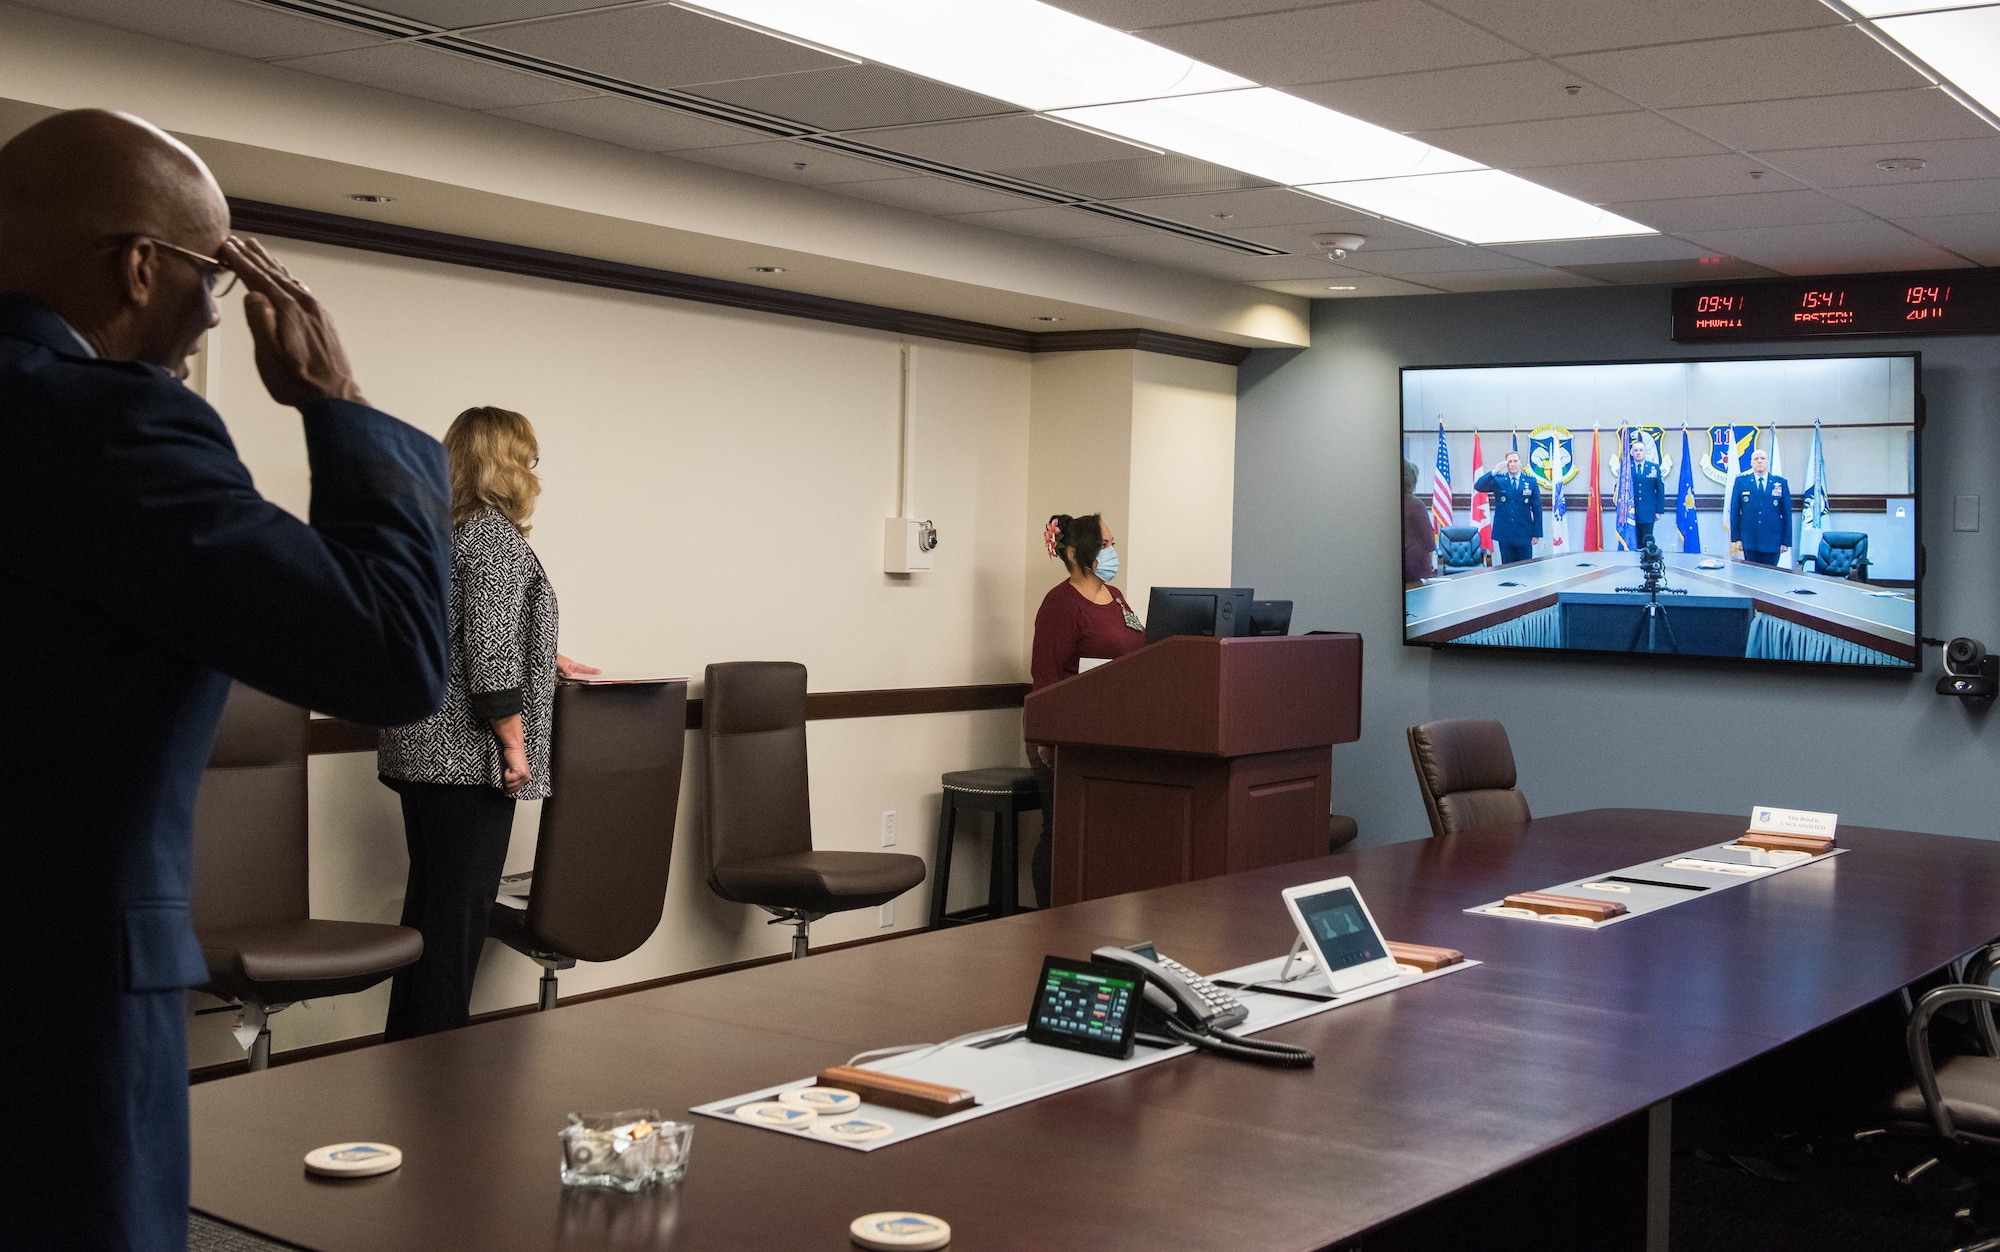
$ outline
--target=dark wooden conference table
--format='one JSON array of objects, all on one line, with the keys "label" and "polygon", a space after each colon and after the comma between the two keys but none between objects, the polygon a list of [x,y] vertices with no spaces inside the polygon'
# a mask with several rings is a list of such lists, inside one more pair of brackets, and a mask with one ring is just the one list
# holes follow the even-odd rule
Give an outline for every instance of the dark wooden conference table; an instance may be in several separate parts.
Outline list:
[{"label": "dark wooden conference table", "polygon": [[[1854,1011],[2000,935],[2000,842],[1843,827],[1845,854],[1593,932],[1464,913],[1471,904],[1735,837],[1742,817],[1616,809],[1574,813],[1472,834],[1368,849],[820,955],[202,1084],[193,1090],[193,1206],[220,1219],[311,1249],[842,1249],[854,1216],[904,1208],[945,1217],[959,1249],[1320,1249],[1393,1234],[1397,1220],[1495,1178],[1520,1176],[1565,1152],[1603,1159],[1626,1151],[1654,1105]],[[1352,874],[1389,938],[1458,948],[1485,965],[1284,1026],[1265,1035],[1316,1049],[1317,1068],[1292,1072],[1190,1055],[867,1154],[686,1114],[688,1106],[811,1074],[864,1048],[938,1040],[1023,1018],[1043,956],[1145,939],[1204,973],[1283,953],[1294,935],[1278,890],[1335,874]],[[685,1183],[636,1195],[563,1191],[555,1136],[567,1111],[653,1106],[697,1124]],[[375,1179],[322,1182],[303,1173],[301,1156],[315,1146],[365,1137],[400,1145],[403,1168]],[[1604,1229],[1593,1247],[1644,1246],[1644,1234]]]}]

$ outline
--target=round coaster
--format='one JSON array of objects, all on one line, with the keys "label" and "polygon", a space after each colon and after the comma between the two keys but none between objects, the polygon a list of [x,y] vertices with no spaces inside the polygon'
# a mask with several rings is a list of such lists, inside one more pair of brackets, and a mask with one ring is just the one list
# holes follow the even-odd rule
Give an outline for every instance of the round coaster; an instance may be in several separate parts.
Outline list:
[{"label": "round coaster", "polygon": [[876,1119],[854,1116],[845,1116],[817,1120],[808,1129],[815,1135],[840,1142],[853,1143],[871,1142],[895,1134],[894,1126]]},{"label": "round coaster", "polygon": [[752,1123],[770,1126],[793,1128],[802,1128],[811,1124],[818,1116],[812,1111],[769,1101],[760,1101],[739,1106],[732,1112],[735,1117]]},{"label": "round coaster", "polygon": [[1530,910],[1511,906],[1499,905],[1494,905],[1481,910],[1489,914],[1528,918],[1536,918],[1542,916]]},{"label": "round coaster", "polygon": [[401,1165],[403,1157],[401,1150],[391,1145],[371,1142],[349,1142],[320,1147],[307,1153],[304,1158],[305,1169],[312,1174],[331,1177],[366,1177],[391,1172]]},{"label": "round coaster", "polygon": [[1426,972],[1418,967],[1406,964],[1398,963],[1396,967],[1398,975],[1409,977],[1420,976]]},{"label": "round coaster", "polygon": [[819,1086],[809,1086],[781,1092],[777,1098],[778,1102],[790,1107],[804,1109],[820,1114],[836,1114],[854,1112],[862,1102],[857,1094],[843,1089]]},{"label": "round coaster", "polygon": [[950,1241],[951,1233],[949,1225],[937,1217],[911,1212],[880,1212],[857,1218],[850,1224],[850,1236],[855,1243],[865,1248],[884,1250],[913,1250],[918,1251],[946,1248]]},{"label": "round coaster", "polygon": [[1590,927],[1594,927],[1596,923],[1587,918],[1578,915],[1558,913],[1540,914],[1541,920],[1567,925]]}]

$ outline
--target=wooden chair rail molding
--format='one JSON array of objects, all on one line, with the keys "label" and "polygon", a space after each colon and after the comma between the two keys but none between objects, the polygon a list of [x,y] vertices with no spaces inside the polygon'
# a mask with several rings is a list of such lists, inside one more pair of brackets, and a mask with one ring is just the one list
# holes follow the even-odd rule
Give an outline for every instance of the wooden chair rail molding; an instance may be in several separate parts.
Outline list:
[{"label": "wooden chair rail molding", "polygon": [[1232,365],[1241,364],[1250,348],[1152,329],[1132,328],[1036,333],[968,320],[635,265],[232,197],[229,202],[234,230],[607,288],[1029,353],[1044,352],[1131,349]]},{"label": "wooden chair rail molding", "polygon": [[[807,694],[807,720],[830,720],[988,710],[1021,707],[1030,688],[1026,682],[918,688],[824,692]],[[308,751],[312,754],[375,751],[378,745],[379,728],[338,718],[314,718],[309,724]],[[702,724],[702,700],[691,697],[687,702],[686,729],[699,730]]]}]

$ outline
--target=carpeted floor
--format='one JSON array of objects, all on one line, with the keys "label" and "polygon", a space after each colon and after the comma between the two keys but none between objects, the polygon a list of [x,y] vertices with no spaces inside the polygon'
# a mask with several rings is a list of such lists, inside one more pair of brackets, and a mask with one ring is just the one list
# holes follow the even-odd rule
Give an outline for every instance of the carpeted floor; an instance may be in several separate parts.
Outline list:
[{"label": "carpeted floor", "polygon": [[191,1211],[189,1223],[189,1252],[293,1252],[293,1245],[274,1242]]}]

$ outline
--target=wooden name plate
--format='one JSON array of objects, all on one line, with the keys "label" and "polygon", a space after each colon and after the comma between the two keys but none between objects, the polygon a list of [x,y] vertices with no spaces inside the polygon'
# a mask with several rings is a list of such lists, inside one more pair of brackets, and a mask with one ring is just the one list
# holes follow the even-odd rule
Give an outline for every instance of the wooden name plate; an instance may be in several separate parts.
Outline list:
[{"label": "wooden name plate", "polygon": [[1386,946],[1390,956],[1399,963],[1429,972],[1462,962],[1464,957],[1462,952],[1453,949],[1387,941]]},{"label": "wooden name plate", "polygon": [[1557,913],[1578,916],[1598,923],[1626,913],[1628,908],[1621,903],[1535,891],[1508,895],[1503,902],[1505,906],[1524,909],[1541,914]]},{"label": "wooden name plate", "polygon": [[1815,855],[1822,855],[1836,846],[1836,839],[1831,836],[1818,836],[1749,831],[1737,841],[1740,846],[1779,851],[1797,851]]},{"label": "wooden name plate", "polygon": [[978,1106],[970,1091],[842,1064],[819,1073],[818,1082],[823,1085],[852,1091],[868,1102],[931,1116],[942,1116]]}]

